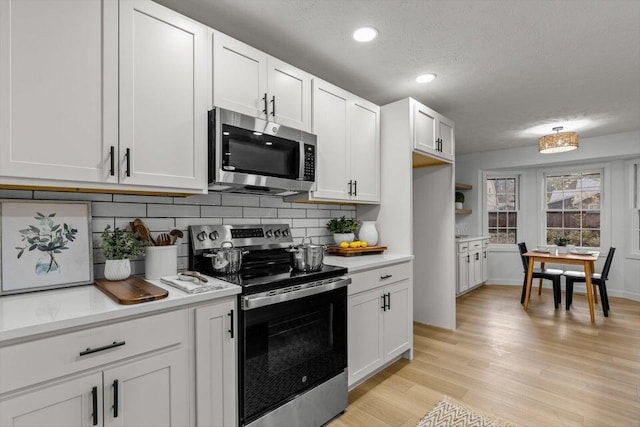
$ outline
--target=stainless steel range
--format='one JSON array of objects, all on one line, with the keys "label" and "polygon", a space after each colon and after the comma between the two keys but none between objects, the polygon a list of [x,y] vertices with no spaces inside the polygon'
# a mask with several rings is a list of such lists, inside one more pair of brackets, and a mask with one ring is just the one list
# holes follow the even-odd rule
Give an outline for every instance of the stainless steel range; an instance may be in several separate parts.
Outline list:
[{"label": "stainless steel range", "polygon": [[[241,286],[238,347],[239,387],[239,424],[249,426],[321,426],[345,410],[347,404],[347,286],[351,280],[345,276],[347,269],[324,265],[321,270],[313,272],[295,272],[291,270],[289,247],[294,243],[288,225],[202,225],[190,227],[190,269],[222,279]],[[236,273],[220,275],[219,271],[230,270],[225,263],[228,250],[242,252],[241,265]]]}]

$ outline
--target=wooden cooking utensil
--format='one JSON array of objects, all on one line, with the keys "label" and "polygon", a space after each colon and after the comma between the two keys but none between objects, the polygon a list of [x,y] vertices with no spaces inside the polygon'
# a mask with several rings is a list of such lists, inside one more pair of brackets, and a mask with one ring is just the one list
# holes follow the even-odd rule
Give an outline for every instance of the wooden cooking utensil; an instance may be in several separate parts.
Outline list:
[{"label": "wooden cooking utensil", "polygon": [[182,231],[177,229],[172,229],[169,234],[170,234],[171,238],[171,245],[175,245],[178,238],[183,238],[183,234],[184,235]]},{"label": "wooden cooking utensil", "polygon": [[139,235],[141,240],[145,242],[149,243],[156,246],[156,243],[150,234],[149,230],[144,222],[141,219],[137,218],[132,222],[130,223],[132,230]]},{"label": "wooden cooking utensil", "polygon": [[166,246],[171,244],[171,237],[169,234],[165,233],[160,233],[156,238],[156,246]]}]

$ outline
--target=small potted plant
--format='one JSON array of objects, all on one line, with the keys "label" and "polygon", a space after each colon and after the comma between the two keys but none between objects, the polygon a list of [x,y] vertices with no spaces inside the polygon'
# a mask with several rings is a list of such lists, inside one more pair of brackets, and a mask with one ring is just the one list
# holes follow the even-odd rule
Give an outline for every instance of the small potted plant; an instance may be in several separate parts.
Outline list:
[{"label": "small potted plant", "polygon": [[455,192],[455,208],[458,209],[463,209],[463,204],[465,200],[465,197],[463,193],[461,192]]},{"label": "small potted plant", "polygon": [[567,253],[567,246],[569,242],[568,238],[564,236],[557,236],[553,238],[553,240],[554,244],[558,246],[558,253]]},{"label": "small potted plant", "polygon": [[109,224],[104,230],[102,234],[102,244],[101,249],[106,259],[104,275],[107,280],[123,280],[129,277],[131,273],[130,259],[142,254],[144,250],[144,243],[132,232],[128,229],[121,229],[116,226],[113,230]]},{"label": "small potted plant", "polygon": [[329,220],[326,226],[328,230],[334,233],[333,235],[335,243],[339,244],[343,242],[351,243],[355,237],[355,231],[359,224],[358,220],[354,218],[346,218],[344,215],[340,218],[333,218]]}]

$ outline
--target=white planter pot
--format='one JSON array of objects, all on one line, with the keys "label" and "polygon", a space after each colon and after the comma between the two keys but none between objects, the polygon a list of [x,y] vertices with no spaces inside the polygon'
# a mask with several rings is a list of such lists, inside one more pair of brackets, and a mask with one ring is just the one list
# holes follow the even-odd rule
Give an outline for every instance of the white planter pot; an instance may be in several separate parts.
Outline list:
[{"label": "white planter pot", "polygon": [[463,203],[457,202],[455,204],[455,209],[463,209]]},{"label": "white planter pot", "polygon": [[353,233],[334,233],[333,236],[335,243],[339,245],[341,242],[345,242],[350,243],[355,239],[355,234]]},{"label": "white planter pot", "polygon": [[376,230],[376,225],[375,221],[362,221],[362,225],[358,233],[358,237],[360,241],[365,241],[369,246],[373,246],[377,244],[379,239],[377,228]]},{"label": "white planter pot", "polygon": [[564,254],[568,253],[568,249],[567,246],[557,246],[558,253],[560,254]]},{"label": "white planter pot", "polygon": [[104,275],[107,280],[112,280],[114,281],[127,279],[131,274],[131,267],[129,259],[123,259],[121,260],[106,260],[105,266]]}]

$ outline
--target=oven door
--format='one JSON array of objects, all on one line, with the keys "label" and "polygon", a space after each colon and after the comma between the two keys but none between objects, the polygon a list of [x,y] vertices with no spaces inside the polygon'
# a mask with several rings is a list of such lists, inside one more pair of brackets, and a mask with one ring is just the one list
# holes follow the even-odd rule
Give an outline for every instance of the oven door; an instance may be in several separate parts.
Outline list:
[{"label": "oven door", "polygon": [[310,389],[344,371],[347,365],[347,286],[325,292],[241,311],[240,370],[240,425],[247,424],[283,404],[305,390]]}]

